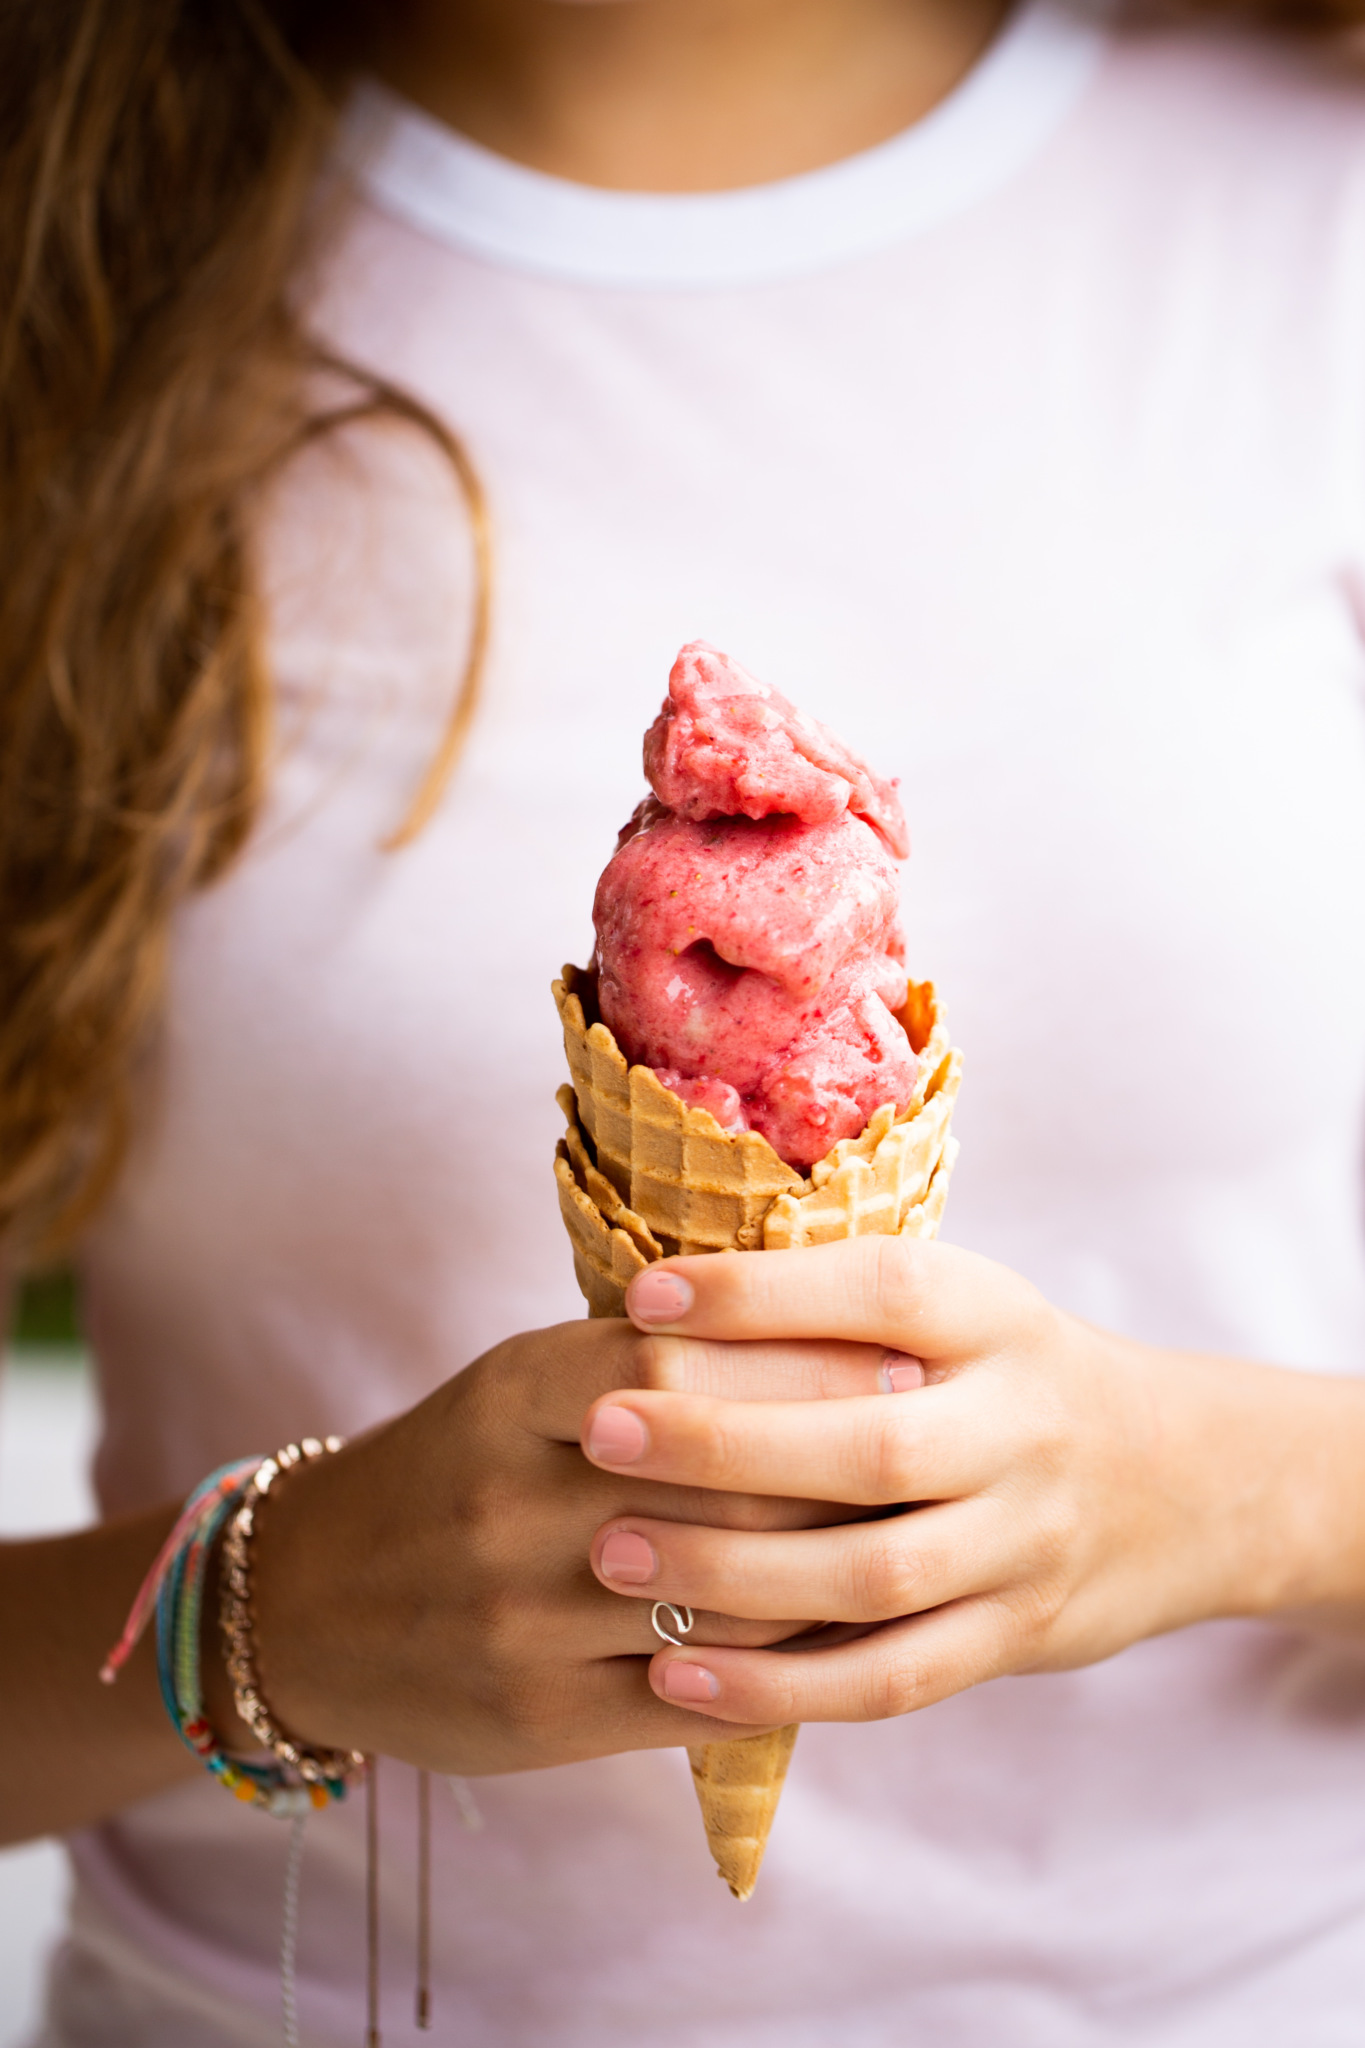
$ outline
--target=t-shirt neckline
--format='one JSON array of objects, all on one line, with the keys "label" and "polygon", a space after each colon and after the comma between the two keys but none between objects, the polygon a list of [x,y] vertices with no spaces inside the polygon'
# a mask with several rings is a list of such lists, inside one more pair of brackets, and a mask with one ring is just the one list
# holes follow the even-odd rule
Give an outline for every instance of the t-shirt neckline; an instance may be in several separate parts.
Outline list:
[{"label": "t-shirt neckline", "polygon": [[1047,143],[1081,95],[1097,64],[1106,38],[1100,23],[1057,0],[1025,0],[964,80],[919,122],[884,143],[827,167],[767,184],[699,195],[622,192],[577,184],[522,166],[471,141],[372,79],[358,84],[342,124],[341,160],[372,201],[393,216],[454,247],[503,267],[562,282],[622,288],[735,287],[806,275],[864,256],[934,228],[1005,186]]}]

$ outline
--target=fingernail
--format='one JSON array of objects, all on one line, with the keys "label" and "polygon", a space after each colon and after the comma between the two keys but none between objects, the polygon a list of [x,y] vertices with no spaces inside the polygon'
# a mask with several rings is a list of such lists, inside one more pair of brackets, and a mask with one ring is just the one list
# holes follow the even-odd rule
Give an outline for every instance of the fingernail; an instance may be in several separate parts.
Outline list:
[{"label": "fingernail", "polygon": [[600,1554],[599,1567],[603,1576],[612,1581],[627,1584],[645,1584],[654,1578],[658,1569],[658,1559],[651,1544],[642,1536],[633,1532],[615,1531],[604,1540]]},{"label": "fingernail", "polygon": [[667,1664],[663,1676],[663,1691],[668,1698],[689,1703],[711,1703],[719,1696],[719,1683],[713,1673],[698,1664],[680,1660]]},{"label": "fingernail", "polygon": [[905,1353],[887,1351],[884,1355],[879,1374],[879,1382],[882,1392],[897,1393],[920,1387],[925,1383],[925,1373],[923,1363]]},{"label": "fingernail", "polygon": [[663,1325],[674,1323],[688,1313],[694,1304],[694,1289],[686,1279],[676,1273],[647,1270],[636,1275],[626,1292],[626,1305],[629,1314],[639,1321],[650,1324]]},{"label": "fingernail", "polygon": [[617,1406],[608,1406],[597,1411],[591,1426],[587,1446],[589,1454],[594,1460],[611,1465],[628,1465],[638,1461],[646,1452],[649,1442],[647,1429],[636,1413]]}]

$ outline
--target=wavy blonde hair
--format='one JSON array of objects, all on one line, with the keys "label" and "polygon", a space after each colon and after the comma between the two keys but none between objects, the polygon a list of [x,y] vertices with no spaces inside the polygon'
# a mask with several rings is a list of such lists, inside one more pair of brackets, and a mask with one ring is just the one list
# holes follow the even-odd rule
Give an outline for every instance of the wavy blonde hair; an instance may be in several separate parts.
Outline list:
[{"label": "wavy blonde hair", "polygon": [[131,1065],[161,1006],[168,922],[179,900],[221,874],[247,838],[261,798],[271,720],[250,534],[265,490],[305,441],[375,413],[406,420],[440,444],[466,491],[480,555],[475,624],[447,735],[393,843],[412,835],[435,807],[473,711],[487,620],[486,535],[478,484],[458,440],[412,398],[332,357],[310,337],[298,309],[328,211],[318,198],[344,63],[344,7],[293,0],[0,0],[0,269],[10,297],[0,332],[0,1079],[0,1239],[30,1258],[68,1241],[105,1195],[125,1147]]},{"label": "wavy blonde hair", "polygon": [[[0,331],[0,1103],[0,1242],[30,1258],[69,1240],[108,1191],[126,1140],[131,1066],[161,1007],[169,917],[187,893],[221,876],[250,833],[266,773],[270,702],[250,537],[265,490],[306,441],[359,416],[387,413],[430,434],[455,466],[473,515],[480,570],[474,630],[449,729],[395,844],[414,833],[436,805],[473,711],[487,622],[487,543],[478,486],[458,440],[412,398],[326,354],[305,327],[306,277],[329,221],[321,175],[359,8],[313,0],[0,0],[0,270],[10,294]],[[1278,27],[1339,33],[1365,24],[1365,0],[1269,0],[1253,10],[1217,0],[1186,0],[1184,17],[1254,14]]]}]

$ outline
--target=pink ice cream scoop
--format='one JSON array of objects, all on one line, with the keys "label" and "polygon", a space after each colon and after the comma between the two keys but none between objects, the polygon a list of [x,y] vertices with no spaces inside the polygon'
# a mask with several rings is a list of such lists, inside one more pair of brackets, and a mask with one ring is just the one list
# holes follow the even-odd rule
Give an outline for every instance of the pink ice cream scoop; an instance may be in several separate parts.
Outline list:
[{"label": "pink ice cream scoop", "polygon": [[600,1013],[630,1061],[650,1066],[681,1099],[709,1110],[727,1130],[758,1129],[786,1162],[805,1171],[840,1138],[857,1135],[879,1105],[905,1106],[914,1088],[917,1061],[897,1015],[907,996],[895,863],[909,848],[895,785],[879,781],[833,735],[716,650],[699,641],[682,648],[670,676],[669,694],[644,743],[645,770],[655,794],[639,805],[599,883],[594,904]]}]

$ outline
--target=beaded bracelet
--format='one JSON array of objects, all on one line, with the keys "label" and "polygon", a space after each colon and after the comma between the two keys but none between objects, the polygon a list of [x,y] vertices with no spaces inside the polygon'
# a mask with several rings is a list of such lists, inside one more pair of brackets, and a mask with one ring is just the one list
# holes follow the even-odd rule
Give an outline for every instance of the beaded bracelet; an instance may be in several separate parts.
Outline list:
[{"label": "beaded bracelet", "polygon": [[234,1509],[222,1546],[220,1620],[237,1713],[260,1743],[309,1786],[324,1789],[326,1796],[343,1797],[348,1779],[364,1772],[366,1761],[363,1752],[306,1746],[282,1731],[268,1708],[260,1684],[255,1655],[250,1566],[258,1510],[274,1485],[305,1462],[342,1449],[342,1438],[309,1438],[290,1444],[257,1466]]}]

